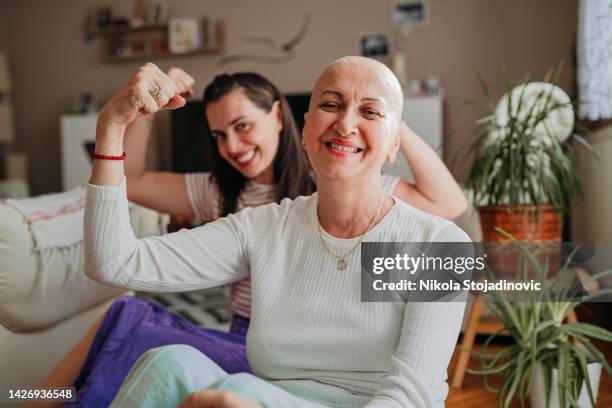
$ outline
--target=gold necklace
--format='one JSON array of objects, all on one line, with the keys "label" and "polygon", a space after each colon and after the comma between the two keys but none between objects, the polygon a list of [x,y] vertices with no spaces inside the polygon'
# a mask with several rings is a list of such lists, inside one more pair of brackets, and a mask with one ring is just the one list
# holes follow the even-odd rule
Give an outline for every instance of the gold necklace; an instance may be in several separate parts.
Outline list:
[{"label": "gold necklace", "polygon": [[[320,222],[317,222],[318,226],[319,235],[322,242],[325,248],[330,254],[336,258],[338,258],[337,267],[338,270],[345,270],[347,266],[346,258],[348,258],[356,249],[360,244],[366,235],[371,229],[374,225],[383,207],[384,203],[384,195],[381,202],[381,203],[375,216],[372,220],[366,231],[363,233],[358,241],[350,250],[346,255],[340,256],[333,252],[331,248],[327,244],[323,236],[322,229]],[[317,214],[315,220],[318,221],[318,216]]]}]

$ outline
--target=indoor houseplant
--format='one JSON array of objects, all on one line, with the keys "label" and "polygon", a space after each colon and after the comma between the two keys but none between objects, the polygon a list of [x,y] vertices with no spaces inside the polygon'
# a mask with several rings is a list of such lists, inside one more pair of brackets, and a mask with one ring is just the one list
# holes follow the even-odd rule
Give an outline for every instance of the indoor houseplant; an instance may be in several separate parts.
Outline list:
[{"label": "indoor houseplant", "polygon": [[561,241],[562,216],[568,213],[572,203],[580,194],[580,185],[573,151],[569,141],[576,140],[589,147],[588,142],[573,133],[574,123],[574,103],[556,84],[561,71],[560,66],[553,75],[549,75],[544,82],[525,81],[516,87],[506,79],[506,92],[498,104],[494,104],[488,86],[479,77],[486,99],[486,116],[479,120],[475,132],[475,140],[472,146],[475,157],[466,185],[468,193],[474,203],[479,209],[483,231],[483,241],[494,241],[505,240],[494,229],[501,227],[522,241]]},{"label": "indoor houseplant", "polygon": [[[498,233],[517,244],[525,262],[517,262],[517,278],[524,281],[534,278],[541,282],[548,282],[538,294],[520,300],[510,300],[503,292],[493,292],[487,305],[492,314],[502,323],[503,328],[487,338],[481,351],[472,351],[481,361],[480,369],[468,371],[474,374],[484,375],[486,388],[498,394],[498,407],[508,407],[516,397],[523,406],[531,393],[531,407],[570,406],[574,407],[595,406],[599,375],[601,367],[612,376],[612,368],[602,353],[594,345],[590,339],[612,342],[612,332],[591,324],[565,321],[568,314],[583,302],[610,293],[611,289],[599,289],[583,297],[568,296],[568,288],[559,277],[570,275],[559,274],[554,280],[549,275],[548,260],[541,261],[523,244],[517,243],[515,238],[499,228]],[[488,352],[491,342],[502,333],[511,337],[512,342],[510,346],[497,353]],[[582,280],[584,286],[612,273],[611,269]],[[502,376],[500,389],[492,389],[488,378],[493,375]],[[572,252],[562,266],[562,271],[567,271],[574,254]],[[488,277],[494,279],[493,272],[489,270]],[[534,390],[539,384],[540,390]]]}]

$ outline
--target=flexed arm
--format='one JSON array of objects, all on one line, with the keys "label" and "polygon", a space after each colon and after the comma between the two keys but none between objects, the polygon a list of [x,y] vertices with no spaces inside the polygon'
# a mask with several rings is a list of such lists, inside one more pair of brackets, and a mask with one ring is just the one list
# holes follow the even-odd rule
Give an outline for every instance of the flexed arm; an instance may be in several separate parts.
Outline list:
[{"label": "flexed arm", "polygon": [[415,184],[402,180],[398,184],[394,193],[397,197],[422,210],[447,219],[453,219],[459,216],[467,207],[467,201],[461,189],[448,169],[436,152],[411,129],[404,121],[400,127],[400,149],[413,173]]},{"label": "flexed arm", "polygon": [[[190,218],[194,216],[193,209],[189,200],[183,174],[169,172],[147,171],[145,167],[146,152],[154,121],[154,115],[141,115],[127,126],[123,143],[124,150],[127,155],[125,162],[125,171],[128,187],[128,198],[132,201],[160,212],[184,216]],[[181,97],[187,98],[193,94],[194,79],[181,68],[171,68],[166,75],[172,81]]]},{"label": "flexed arm", "polygon": [[[96,154],[117,156],[123,154],[123,142],[127,127],[138,118],[152,114],[163,109],[174,109],[184,106],[186,100],[181,97],[174,82],[154,64],[149,63],[139,68],[136,72],[103,107],[98,118],[96,130]],[[90,183],[101,186],[110,185],[118,185],[124,174],[124,164],[122,160],[95,160],[93,164]]]},{"label": "flexed arm", "polygon": [[[139,240],[135,238],[129,220],[123,161],[95,159],[90,182],[87,188],[84,227],[84,243],[85,271],[91,278],[100,282],[130,289],[154,291],[181,291],[221,285],[240,279],[248,274],[248,262],[246,255],[245,236],[236,217],[221,220],[193,230],[186,230],[160,237],[152,237]],[[128,81],[107,103],[102,110],[97,123],[96,152],[101,155],[116,156],[121,155],[126,127],[140,116],[152,114],[162,109],[173,109],[183,106],[185,102],[170,79],[153,64],[147,64],[136,72]]]}]

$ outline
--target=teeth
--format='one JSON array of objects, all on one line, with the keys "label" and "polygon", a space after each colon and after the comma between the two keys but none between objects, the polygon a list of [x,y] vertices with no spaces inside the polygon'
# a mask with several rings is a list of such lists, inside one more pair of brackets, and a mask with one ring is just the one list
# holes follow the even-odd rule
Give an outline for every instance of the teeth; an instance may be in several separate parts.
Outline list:
[{"label": "teeth", "polygon": [[236,159],[237,162],[243,164],[241,163],[245,163],[253,159],[257,150],[254,149],[249,152],[244,154],[237,158]]},{"label": "teeth", "polygon": [[333,143],[330,143],[330,147],[335,150],[348,153],[357,153],[359,149],[355,147],[350,147],[337,144]]}]

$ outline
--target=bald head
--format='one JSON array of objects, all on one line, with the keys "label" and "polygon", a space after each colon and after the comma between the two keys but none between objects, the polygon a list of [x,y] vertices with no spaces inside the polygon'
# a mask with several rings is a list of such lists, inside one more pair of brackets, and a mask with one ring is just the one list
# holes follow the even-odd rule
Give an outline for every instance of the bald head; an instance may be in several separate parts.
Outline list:
[{"label": "bald head", "polygon": [[389,111],[393,112],[399,120],[403,106],[403,97],[402,88],[396,76],[387,66],[382,63],[372,59],[358,56],[345,56],[334,61],[325,68],[314,85],[313,96],[325,91],[322,87],[329,82],[330,77],[341,78],[346,78],[347,81],[366,81],[371,84],[381,93],[380,97],[384,98],[388,106]]}]

